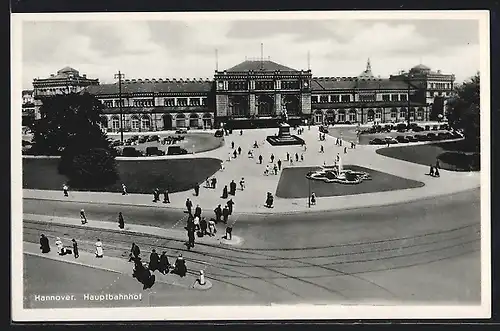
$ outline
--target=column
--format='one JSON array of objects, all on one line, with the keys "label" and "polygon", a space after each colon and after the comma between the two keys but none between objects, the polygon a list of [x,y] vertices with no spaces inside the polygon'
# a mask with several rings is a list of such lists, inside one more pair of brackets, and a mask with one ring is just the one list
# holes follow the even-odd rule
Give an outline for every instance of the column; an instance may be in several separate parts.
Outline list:
[{"label": "column", "polygon": [[256,98],[255,94],[251,93],[249,97],[249,114],[252,115],[258,115],[258,110],[256,106]]}]

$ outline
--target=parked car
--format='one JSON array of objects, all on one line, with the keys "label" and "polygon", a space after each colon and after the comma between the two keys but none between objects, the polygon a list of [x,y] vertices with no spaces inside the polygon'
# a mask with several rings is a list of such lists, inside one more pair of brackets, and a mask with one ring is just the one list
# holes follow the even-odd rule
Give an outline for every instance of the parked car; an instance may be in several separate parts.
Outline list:
[{"label": "parked car", "polygon": [[384,145],[386,142],[383,140],[379,138],[375,138],[375,139],[369,141],[369,144],[372,145]]},{"label": "parked car", "polygon": [[417,142],[419,141],[418,138],[417,138],[414,136],[408,135],[410,136],[406,136],[406,138],[407,138],[409,142]]},{"label": "parked car", "polygon": [[429,141],[433,141],[438,139],[438,136],[434,133],[429,133],[426,135]]},{"label": "parked car", "polygon": [[140,136],[138,140],[139,143],[143,143],[147,142],[149,136]]},{"label": "parked car", "polygon": [[223,137],[224,133],[224,131],[220,129],[218,131],[217,129],[214,135],[216,137]]},{"label": "parked car", "polygon": [[423,127],[417,125],[413,127],[412,130],[414,132],[421,132],[425,130]]},{"label": "parked car", "polygon": [[187,150],[182,148],[179,146],[169,146],[167,151],[167,155],[182,155],[187,154]]},{"label": "parked car", "polygon": [[135,135],[129,138],[131,141],[135,141],[139,140],[139,136],[137,135]]},{"label": "parked car", "polygon": [[187,134],[187,130],[188,132],[187,128],[180,128],[176,130],[175,133],[178,134]]},{"label": "parked car", "polygon": [[439,132],[437,135],[437,137],[441,140],[451,139],[452,137],[450,133],[446,132]]},{"label": "parked car", "polygon": [[157,135],[153,135],[149,136],[147,140],[148,142],[159,141],[160,139],[161,138]]},{"label": "parked car", "polygon": [[165,155],[165,152],[163,150],[157,149],[159,148],[155,146],[151,146],[146,148],[146,156],[161,156]]},{"label": "parked car", "polygon": [[390,137],[386,137],[385,139],[385,143],[390,144],[398,144],[398,140],[394,139],[396,138]]},{"label": "parked car", "polygon": [[122,152],[122,156],[127,157],[133,157],[142,156],[143,154],[141,151],[137,150],[133,147],[124,147]]},{"label": "parked car", "polygon": [[415,138],[419,140],[417,141],[428,141],[429,139],[426,135],[422,134],[417,134],[419,135],[415,135]]},{"label": "parked car", "polygon": [[409,141],[409,139],[404,136],[397,136],[396,139],[399,143],[408,143]]}]

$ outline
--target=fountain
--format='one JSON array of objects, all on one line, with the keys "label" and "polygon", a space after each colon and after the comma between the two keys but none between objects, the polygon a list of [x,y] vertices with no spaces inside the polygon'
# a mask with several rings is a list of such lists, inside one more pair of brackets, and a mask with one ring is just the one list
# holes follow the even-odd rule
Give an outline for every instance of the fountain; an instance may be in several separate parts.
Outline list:
[{"label": "fountain", "polygon": [[305,177],[312,180],[320,180],[329,183],[352,184],[358,184],[365,180],[372,180],[369,174],[365,172],[351,170],[349,169],[344,169],[343,166],[342,159],[337,155],[337,160],[333,166],[323,166],[318,170],[310,172]]},{"label": "fountain", "polygon": [[285,108],[282,113],[282,121],[279,125],[278,135],[267,136],[266,140],[273,146],[294,145],[302,145],[305,143],[304,140],[294,135],[291,135],[290,130],[290,126],[287,122],[288,118],[286,110]]}]

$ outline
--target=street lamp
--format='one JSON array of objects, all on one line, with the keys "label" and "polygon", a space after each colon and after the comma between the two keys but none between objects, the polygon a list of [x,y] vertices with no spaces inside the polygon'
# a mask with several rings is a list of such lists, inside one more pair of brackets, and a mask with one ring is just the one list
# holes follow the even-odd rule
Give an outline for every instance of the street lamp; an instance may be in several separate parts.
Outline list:
[{"label": "street lamp", "polygon": [[312,173],[313,172],[308,172],[306,176],[306,177],[308,181],[308,206],[310,209],[311,205],[311,181],[310,177]]},{"label": "street lamp", "polygon": [[115,77],[113,78],[118,79],[119,85],[119,103],[120,123],[120,128],[121,142],[123,145],[123,139],[124,141],[123,134],[123,119],[122,100],[122,91],[121,86],[122,82],[122,78],[124,78],[124,74],[120,73],[122,72],[120,70],[118,73],[113,76]]}]

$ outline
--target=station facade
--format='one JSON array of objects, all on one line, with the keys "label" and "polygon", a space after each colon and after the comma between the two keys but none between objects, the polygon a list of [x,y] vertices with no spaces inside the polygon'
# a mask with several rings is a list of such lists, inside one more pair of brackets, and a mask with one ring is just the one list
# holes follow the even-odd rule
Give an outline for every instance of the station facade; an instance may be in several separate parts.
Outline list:
[{"label": "station facade", "polygon": [[[365,70],[357,77],[313,77],[310,70],[296,70],[269,60],[248,60],[223,71],[216,70],[213,79],[126,79],[112,84],[101,84],[96,80],[83,80],[79,86],[68,92],[87,92],[96,96],[105,106],[102,124],[107,131],[120,131],[120,109],[122,114],[124,131],[151,131],[181,128],[219,128],[222,124],[236,128],[244,128],[274,126],[285,112],[290,123],[315,124],[338,123],[382,123],[408,121],[429,121],[432,107],[442,108],[436,110],[444,115],[445,102],[453,90],[454,76],[434,72],[422,65],[415,66],[409,72],[382,78],[373,75],[369,59]],[[40,96],[41,89],[64,94],[68,82],[79,82],[74,79],[63,78],[64,82],[58,82],[59,89],[53,90],[47,80],[34,80],[35,100]],[[59,76],[69,71],[79,73],[70,67],[57,72]],[[51,77],[51,82],[58,77]]]}]

